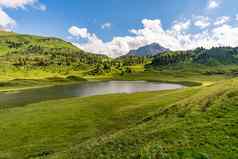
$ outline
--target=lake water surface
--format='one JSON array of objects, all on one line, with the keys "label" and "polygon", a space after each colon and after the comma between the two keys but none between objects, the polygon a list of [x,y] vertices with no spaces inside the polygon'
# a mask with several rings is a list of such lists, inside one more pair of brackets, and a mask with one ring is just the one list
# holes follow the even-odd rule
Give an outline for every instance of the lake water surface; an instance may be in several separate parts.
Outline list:
[{"label": "lake water surface", "polygon": [[34,89],[25,90],[13,93],[0,93],[0,106],[17,106],[15,105],[21,106],[32,103],[49,100],[56,99],[67,98],[71,97],[88,96],[108,94],[117,93],[129,93],[149,91],[157,91],[164,90],[179,89],[184,87],[183,85],[177,84],[159,83],[155,82],[137,81],[106,81],[102,82],[85,82],[77,84],[65,85],[50,87]]}]

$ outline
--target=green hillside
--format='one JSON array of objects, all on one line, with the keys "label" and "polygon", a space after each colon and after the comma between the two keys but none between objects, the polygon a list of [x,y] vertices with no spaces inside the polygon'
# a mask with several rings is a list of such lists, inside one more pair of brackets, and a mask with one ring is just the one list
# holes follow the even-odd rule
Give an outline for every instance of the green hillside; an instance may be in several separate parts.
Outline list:
[{"label": "green hillside", "polygon": [[219,47],[217,48],[206,49],[202,48],[198,48],[194,50],[186,51],[182,51],[166,52],[153,57],[152,66],[159,67],[167,66],[191,64],[196,65],[202,65],[207,67],[211,67],[221,65],[227,66],[228,65],[234,65],[238,64],[238,50],[237,48],[223,47]]},{"label": "green hillside", "polygon": [[[234,159],[238,157],[238,139],[236,134],[238,133],[237,102],[237,80],[230,80],[232,81],[223,82],[213,86],[206,87],[196,90],[195,88],[192,96],[167,105],[163,107],[157,107],[157,111],[150,115],[136,122],[134,126],[113,134],[110,136],[105,136],[101,138],[91,140],[73,147],[62,154],[65,158],[121,158],[166,159],[207,159],[211,158],[218,159],[229,158]],[[163,100],[163,98],[158,98],[157,100]],[[179,92],[176,96],[180,96]],[[187,90],[182,92],[185,93]]]},{"label": "green hillside", "polygon": [[72,82],[79,83],[86,80],[119,80],[164,82],[184,84],[185,88],[176,90],[147,92],[128,94],[114,94],[86,97],[78,97],[47,101],[42,98],[42,102],[25,105],[14,104],[7,106],[0,103],[0,159],[225,159],[238,159],[238,81],[237,77],[238,65],[238,53],[237,48],[213,48],[208,50],[203,48],[187,51],[166,52],[155,56],[142,57],[130,56],[111,59],[105,56],[87,53],[60,39],[19,34],[8,32],[0,32],[0,91],[19,91],[25,89],[67,84]]},{"label": "green hillside", "polygon": [[[101,76],[104,78],[113,78],[114,75],[122,75],[135,72],[140,72],[150,68],[160,70],[179,69],[182,71],[186,70],[190,72],[199,72],[203,74],[222,74],[227,72],[235,74],[237,69],[236,64],[238,64],[238,52],[237,48],[213,48],[208,50],[201,48],[189,51],[166,52],[155,56],[147,56],[142,57],[138,56],[125,56],[114,59],[110,59],[109,57],[102,55],[97,55],[90,53],[86,53],[73,45],[60,39],[56,38],[17,34],[12,32],[0,32],[0,80],[23,79],[41,79],[55,77],[62,77],[64,78],[71,75],[83,78],[97,78]],[[215,67],[218,65],[223,67]]]},{"label": "green hillside", "polygon": [[197,64],[201,64],[209,66],[220,65],[238,64],[238,48],[222,47],[219,48],[212,48],[210,49],[198,48],[194,50],[188,51],[180,51],[168,52],[162,53],[154,57],[154,59],[152,63],[152,65],[159,66],[163,66],[175,64],[190,63]]},{"label": "green hillside", "polygon": [[228,80],[223,80],[212,85],[196,87],[170,91],[137,93],[129,95],[128,94],[108,95],[83,98],[74,98],[43,102],[15,108],[3,109],[0,112],[0,128],[1,132],[0,139],[0,158],[9,159],[16,158],[67,159],[71,158],[80,159],[100,158],[121,159],[135,159],[139,158],[144,159],[185,159],[222,159],[227,158],[234,159],[238,157],[238,111],[237,107],[238,83],[238,79],[232,79]]},{"label": "green hillside", "polygon": [[85,52],[81,50],[69,43],[57,38],[44,37],[29,35],[24,35],[8,32],[0,32],[0,61],[1,65],[0,70],[0,76],[11,76],[8,78],[34,78],[29,74],[34,74],[39,73],[39,77],[59,76],[68,75],[71,73],[75,72],[79,73],[83,71],[88,71],[95,68],[99,64],[104,62],[110,60],[108,57],[101,55],[97,55]]}]

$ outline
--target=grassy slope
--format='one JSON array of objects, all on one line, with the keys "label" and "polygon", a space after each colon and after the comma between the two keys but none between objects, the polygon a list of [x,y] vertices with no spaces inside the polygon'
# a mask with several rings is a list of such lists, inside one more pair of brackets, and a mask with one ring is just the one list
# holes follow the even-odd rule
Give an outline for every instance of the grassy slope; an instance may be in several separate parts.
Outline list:
[{"label": "grassy slope", "polygon": [[[166,66],[163,70],[159,70],[145,73],[137,73],[120,76],[119,77],[120,71],[114,68],[113,68],[111,72],[104,75],[89,76],[85,73],[95,68],[94,64],[81,64],[80,68],[76,70],[74,69],[75,65],[81,63],[78,61],[71,66],[64,65],[62,66],[54,65],[50,65],[46,67],[34,66],[31,65],[31,60],[27,60],[29,65],[14,67],[12,61],[11,62],[3,57],[8,51],[9,59],[15,59],[12,57],[32,57],[33,59],[37,57],[40,58],[46,58],[46,61],[59,61],[63,63],[65,56],[62,55],[62,52],[51,52],[52,50],[63,49],[63,53],[72,54],[76,51],[78,53],[87,56],[91,54],[86,54],[82,51],[71,44],[64,41],[60,39],[55,38],[51,38],[29,35],[24,35],[8,32],[0,32],[0,90],[13,90],[32,87],[31,82],[28,85],[24,84],[21,86],[19,81],[17,86],[10,80],[21,79],[29,79],[30,81],[35,80],[42,81],[37,83],[32,86],[35,87],[48,85],[51,84],[43,80],[50,77],[62,77],[64,78],[70,75],[74,75],[89,79],[108,79],[131,80],[147,80],[177,82],[182,83],[188,85],[192,85],[197,84],[193,82],[201,82],[204,84],[208,84],[204,82],[214,80],[218,80],[226,78],[224,75],[212,75],[209,80],[208,77],[209,76],[201,75],[210,71],[214,71],[221,70],[226,72],[233,71],[237,71],[237,66],[229,66],[215,67],[209,70],[207,66],[199,66],[197,67],[192,65],[190,66],[185,65],[184,68],[178,68],[174,67],[170,69]],[[137,65],[128,67],[135,72],[144,72],[144,65]],[[29,46],[41,46],[41,49],[35,52],[29,52]],[[20,45],[16,47],[10,47],[12,42]],[[57,58],[52,60],[50,55],[57,55]],[[195,71],[193,70],[200,70],[195,73],[190,73]],[[2,86],[1,83],[5,83]]]},{"label": "grassy slope", "polygon": [[66,78],[54,77],[43,79],[17,79],[5,81],[1,81],[0,84],[0,92],[4,92],[17,91],[28,89],[32,89],[45,87],[49,87],[57,85],[69,84],[78,83],[84,81],[86,81],[86,79],[81,78],[77,76],[67,76]]},{"label": "grassy slope", "polygon": [[[229,159],[238,158],[238,120],[237,116],[238,94],[238,79],[231,79],[233,73],[237,71],[237,66],[227,66],[214,68],[210,68],[203,66],[192,65],[190,68],[188,65],[155,70],[157,71],[144,72],[144,67],[138,65],[132,68],[138,73],[126,74],[123,76],[116,75],[97,77],[89,77],[87,78],[98,79],[111,78],[121,80],[137,80],[160,81],[180,83],[188,85],[197,85],[202,82],[202,86],[173,91],[139,93],[128,95],[124,94],[100,96],[84,98],[76,98],[54,101],[48,101],[34,104],[23,107],[19,107],[4,109],[0,109],[0,158],[8,159],[17,158],[52,158],[56,159],[81,158],[141,158],[146,159],[171,158],[204,159],[208,158],[223,159],[224,157]],[[41,69],[31,70],[18,69],[14,68],[10,69],[8,66],[0,71],[0,79],[33,78],[36,80],[17,80],[0,82],[1,89],[7,90],[16,89],[20,89],[38,86],[46,86],[63,82],[72,82],[72,80],[58,79],[37,79],[62,75],[57,72],[47,71]],[[9,38],[13,41],[19,41],[30,40],[32,44],[39,44],[36,36],[20,35],[12,33],[0,33],[1,39]],[[72,47],[72,46],[58,39],[52,39],[46,43],[40,44],[44,47],[50,48],[63,47]],[[0,48],[0,52],[3,56],[7,50],[3,44]],[[80,72],[70,72],[74,74],[81,75]]]},{"label": "grassy slope", "polygon": [[88,140],[89,139],[107,134],[112,134],[122,129],[134,126],[144,118],[159,108],[185,98],[197,91],[198,90],[188,89],[189,90],[166,91],[158,93],[140,93],[129,95],[124,94],[118,95],[99,96],[86,98],[75,98],[63,100],[45,102],[31,105],[24,107],[20,107],[8,109],[4,109],[0,111],[0,128],[1,132],[0,139],[0,158],[13,158],[17,157],[22,158],[38,157],[43,154],[54,153],[61,151],[68,147],[79,144]]},{"label": "grassy slope", "polygon": [[[17,34],[12,32],[8,32],[0,31],[0,57],[4,57],[7,53],[11,55],[11,53],[16,52],[24,51],[31,45],[35,45],[45,47],[50,49],[51,48],[67,48],[75,50],[77,50],[77,48],[73,46],[68,43],[66,43],[62,40],[57,39],[52,37],[51,41],[40,41],[48,38],[44,37],[29,35],[25,35]],[[27,79],[48,78],[46,77],[58,76],[59,74],[55,72],[55,73],[48,71],[43,70],[39,68],[39,69],[35,68],[32,70],[21,68],[17,68],[11,65],[11,63],[9,66],[9,61],[1,60],[0,76],[0,80],[2,81],[6,81],[19,78],[23,79],[23,78]],[[21,43],[25,42],[24,44],[19,46],[16,48],[10,48],[7,43],[7,41],[9,41],[17,43]]]},{"label": "grassy slope", "polygon": [[123,76],[116,75],[112,78],[119,80],[140,80],[153,81],[164,82],[179,83],[190,86],[204,85],[208,85],[221,80],[228,79],[232,78],[232,76],[222,75],[204,75],[200,73],[190,71],[172,70],[167,70],[165,69],[161,71],[152,70],[154,71],[140,72],[139,72],[128,74],[126,74]]},{"label": "grassy slope", "polygon": [[25,35],[8,32],[0,32],[0,81],[6,80],[21,79],[41,79],[51,77],[65,77],[71,75],[83,76],[84,73],[94,69],[96,64],[105,60],[110,60],[106,56],[98,55],[87,53],[78,48],[70,43],[63,40],[57,38],[36,36],[32,35]]},{"label": "grassy slope", "polygon": [[[133,66],[133,73],[125,74],[122,77],[119,73],[115,73],[105,75],[89,76],[82,76],[87,80],[139,80],[154,81],[161,82],[180,83],[189,86],[197,86],[201,84],[204,85],[209,85],[213,83],[221,80],[233,78],[233,75],[219,74],[206,75],[199,72],[193,72],[190,70],[183,71],[174,69],[168,69],[148,71],[144,72],[142,64],[137,66]],[[41,74],[41,71],[37,70],[35,72],[38,75],[34,78],[26,80],[21,79],[23,72],[19,73],[19,77],[14,80],[3,80],[5,81],[0,80],[0,91],[16,90],[48,86],[58,84],[66,84],[70,82],[76,82],[67,79],[68,75],[60,77],[56,74],[49,73],[50,75]],[[31,71],[25,73],[30,74],[34,77],[34,72]],[[75,78],[80,78],[80,75],[76,74]],[[18,72],[14,72],[15,76]],[[48,80],[49,76],[53,76]],[[38,77],[41,76],[41,78]]]},{"label": "grassy slope", "polygon": [[159,107],[154,115],[150,115],[136,126],[123,130],[109,136],[91,139],[86,142],[73,147],[69,150],[55,155],[51,158],[118,158],[124,158],[161,159],[180,159],[206,159],[210,158],[219,159],[233,159],[238,158],[238,112],[237,108],[238,102],[238,81],[237,80],[231,80],[214,85],[201,88],[190,97],[170,105],[163,107]]},{"label": "grassy slope", "polygon": [[19,107],[1,110],[0,115],[0,128],[1,132],[0,141],[0,158],[55,158],[59,159],[78,158],[153,158],[186,158],[190,159],[205,158],[214,158],[218,159],[229,158],[233,159],[238,157],[238,113],[237,109],[238,101],[238,79],[231,79],[207,86],[202,86],[172,91],[154,92],[140,93],[128,95],[124,94],[118,95],[110,95],[82,98],[75,98],[57,101],[51,101],[34,104],[23,107]]},{"label": "grassy slope", "polygon": [[[27,48],[27,46],[32,45],[38,45],[43,47],[52,48],[67,48],[71,49],[80,50],[74,46],[73,45],[62,40],[57,38],[52,38],[37,36],[33,35],[29,35],[19,34],[12,32],[8,32],[0,31],[1,42],[0,45],[2,47],[6,46],[6,47],[7,52],[5,52],[4,53],[1,49],[1,54],[14,51],[17,50],[23,50]],[[26,42],[25,43],[24,45],[20,45],[17,49],[7,47],[7,45],[6,40],[18,43]],[[46,43],[46,39],[48,39],[47,41]]]},{"label": "grassy slope", "polygon": [[[82,74],[90,69],[95,66],[82,63],[78,62],[74,65],[80,65],[78,69],[74,70],[71,66],[66,66],[50,65],[46,67],[35,66],[30,64],[29,60],[27,65],[21,66],[14,66],[14,58],[26,57],[37,58],[45,58],[45,60],[50,62],[55,61],[66,58],[62,53],[69,54],[79,54],[78,60],[79,59],[88,57],[89,59],[93,56],[97,57],[97,55],[88,54],[76,47],[69,43],[57,38],[45,37],[30,35],[25,35],[9,32],[0,31],[0,91],[8,91],[17,90],[50,86],[57,84],[65,84],[82,80],[71,80],[66,78],[73,75],[77,78],[82,77]],[[34,47],[40,46],[42,50],[29,51],[29,48]],[[57,59],[50,59],[51,55],[56,55]],[[6,60],[8,55],[10,60]],[[17,47],[13,46],[17,44]],[[55,50],[59,49],[59,52]],[[54,53],[50,51],[54,50]]]}]

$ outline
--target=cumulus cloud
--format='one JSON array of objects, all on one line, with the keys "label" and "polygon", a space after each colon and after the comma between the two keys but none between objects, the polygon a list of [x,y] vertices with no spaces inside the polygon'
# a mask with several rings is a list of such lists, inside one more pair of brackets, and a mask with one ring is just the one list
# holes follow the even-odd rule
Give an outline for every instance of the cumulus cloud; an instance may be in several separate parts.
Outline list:
[{"label": "cumulus cloud", "polygon": [[216,45],[219,46],[230,46],[237,47],[238,45],[238,38],[237,40],[238,32],[238,27],[233,27],[229,25],[225,24],[223,25],[213,29],[212,32],[213,37],[212,38],[216,40]]},{"label": "cumulus cloud", "polygon": [[220,6],[220,2],[217,0],[208,0],[208,9],[212,9],[216,8]]},{"label": "cumulus cloud", "polygon": [[81,28],[74,26],[73,26],[69,28],[68,32],[73,36],[79,37],[82,38],[88,38],[88,39],[92,36],[91,33],[89,33],[87,28]]},{"label": "cumulus cloud", "polygon": [[199,16],[195,18],[196,20],[194,23],[194,25],[200,28],[201,29],[208,28],[206,27],[210,26],[210,22],[208,17],[200,16]]},{"label": "cumulus cloud", "polygon": [[110,22],[107,22],[101,25],[102,30],[103,29],[110,29],[112,25]]},{"label": "cumulus cloud", "polygon": [[227,23],[230,19],[230,17],[226,16],[221,16],[223,17],[218,17],[215,22],[214,25],[219,26],[217,25],[221,25]]},{"label": "cumulus cloud", "polygon": [[0,0],[0,28],[1,30],[5,30],[9,31],[13,29],[15,26],[16,25],[16,21],[7,14],[3,9],[6,8],[11,8],[15,9],[19,8],[24,9],[27,7],[25,6],[31,6],[35,8],[40,10],[44,11],[48,8],[43,4],[42,4],[37,0]]},{"label": "cumulus cloud", "polygon": [[26,7],[24,6],[34,6],[39,9],[42,10],[46,10],[46,6],[42,4],[37,0],[0,0],[0,5],[1,7],[12,8],[22,8],[22,9]]},{"label": "cumulus cloud", "polygon": [[4,12],[1,8],[0,10],[0,30],[5,30],[10,31],[13,27],[14,29],[14,27],[16,24],[15,20],[10,17],[5,13],[7,12]]},{"label": "cumulus cloud", "polygon": [[155,42],[160,44],[163,46],[172,50],[188,50],[193,49],[199,47],[203,47],[208,48],[220,46],[231,46],[233,47],[238,46],[238,27],[232,26],[224,23],[218,26],[212,25],[214,26],[194,33],[187,30],[191,25],[190,21],[181,22],[177,21],[168,29],[164,29],[160,20],[158,19],[142,19],[143,28],[137,29],[132,29],[128,31],[133,35],[128,36],[114,37],[111,41],[105,42],[94,34],[89,32],[86,28],[71,27],[69,30],[72,36],[83,38],[87,40],[87,42],[81,43],[73,43],[77,46],[89,52],[101,54],[105,54],[112,57],[116,57],[127,54],[130,50],[139,48],[139,47],[150,44]]},{"label": "cumulus cloud", "polygon": [[191,24],[191,22],[192,21],[188,20],[184,22],[182,22],[176,21],[174,24],[173,29],[178,32],[185,30],[189,28]]},{"label": "cumulus cloud", "polygon": [[35,0],[0,0],[0,6],[10,8],[23,8],[27,5],[32,5],[37,1]]}]

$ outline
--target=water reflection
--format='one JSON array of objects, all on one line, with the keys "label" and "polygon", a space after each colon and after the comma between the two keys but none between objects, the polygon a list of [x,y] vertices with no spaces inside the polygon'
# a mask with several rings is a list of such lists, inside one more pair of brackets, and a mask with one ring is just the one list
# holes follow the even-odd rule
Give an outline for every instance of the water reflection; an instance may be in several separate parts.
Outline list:
[{"label": "water reflection", "polygon": [[154,82],[138,81],[108,81],[104,82],[86,82],[78,84],[59,86],[44,88],[28,90],[21,91],[16,93],[0,93],[0,106],[14,106],[18,105],[20,106],[28,104],[47,100],[65,98],[81,96],[89,96],[106,94],[117,93],[130,93],[148,91],[153,91],[166,90],[183,88],[184,86],[177,84],[158,83]]}]

